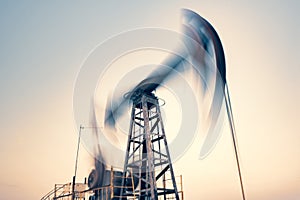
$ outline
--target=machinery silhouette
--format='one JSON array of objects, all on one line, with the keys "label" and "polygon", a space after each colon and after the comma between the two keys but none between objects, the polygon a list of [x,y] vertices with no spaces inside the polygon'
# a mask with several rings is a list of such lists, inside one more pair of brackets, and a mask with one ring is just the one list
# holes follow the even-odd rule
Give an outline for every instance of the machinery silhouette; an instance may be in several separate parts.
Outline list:
[{"label": "machinery silhouette", "polygon": [[[224,51],[219,37],[212,25],[198,14],[188,9],[182,9],[183,23],[183,42],[184,46],[180,50],[180,55],[171,55],[161,64],[168,67],[158,67],[153,72],[125,94],[118,99],[107,99],[112,104],[107,104],[104,122],[105,126],[111,129],[115,129],[117,120],[125,114],[125,108],[128,107],[128,101],[132,104],[129,130],[124,167],[122,172],[112,169],[108,170],[100,159],[95,159],[95,168],[90,174],[88,180],[89,189],[82,192],[77,192],[78,195],[88,191],[93,193],[89,196],[89,200],[115,199],[137,199],[141,200],[176,199],[176,200],[183,199],[183,192],[179,190],[172,163],[162,117],[160,109],[159,98],[155,96],[155,91],[166,81],[178,78],[175,76],[185,70],[182,63],[189,63],[199,80],[205,81],[213,79],[213,84],[212,99],[209,111],[210,126],[206,140],[210,140],[210,135],[215,129],[217,122],[223,103],[225,102],[234,145],[243,199],[245,200],[245,197],[236,144],[236,139],[228,87],[226,79],[226,71]],[[207,66],[207,59],[213,60],[214,65]],[[72,199],[76,198],[74,189],[72,193]],[[208,92],[204,87],[203,93]],[[213,144],[207,143],[211,145],[208,149],[212,148]],[[82,197],[77,195],[77,199]]]}]

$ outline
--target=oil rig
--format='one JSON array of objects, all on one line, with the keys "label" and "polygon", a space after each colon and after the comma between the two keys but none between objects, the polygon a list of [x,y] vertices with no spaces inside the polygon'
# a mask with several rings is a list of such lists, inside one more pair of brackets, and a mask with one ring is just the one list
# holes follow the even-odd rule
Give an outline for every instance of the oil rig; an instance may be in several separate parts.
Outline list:
[{"label": "oil rig", "polygon": [[[140,88],[129,96],[132,103],[132,108],[130,126],[128,137],[126,154],[123,172],[112,169],[108,170],[102,170],[102,175],[96,170],[92,170],[86,182],[80,183],[57,184],[51,192],[44,196],[41,200],[70,199],[74,199],[81,200],[85,199],[94,200],[123,200],[127,199],[150,200],[168,199],[183,200],[184,198],[182,188],[182,176],[175,177],[169,151],[165,132],[158,99],[152,92]],[[99,166],[101,166],[100,161],[97,161]],[[150,85],[144,85],[148,89]]]},{"label": "oil rig", "polygon": [[[173,56],[164,63],[168,68],[158,68],[129,91],[120,99],[112,101],[112,104],[119,105],[114,108],[110,107],[106,108],[105,119],[105,125],[114,128],[116,120],[123,113],[117,112],[119,107],[130,101],[132,105],[126,152],[123,171],[115,170],[112,166],[109,170],[100,160],[95,159],[95,169],[91,171],[88,178],[82,183],[76,183],[75,179],[76,175],[76,168],[72,183],[62,184],[56,184],[52,190],[41,198],[41,200],[128,200],[165,200],[169,199],[182,200],[184,199],[183,185],[182,176],[175,176],[167,141],[164,125],[160,108],[159,99],[155,94],[156,89],[160,87],[167,79],[174,78],[176,73],[181,71],[182,63],[188,59],[191,61],[195,71],[199,77],[210,79],[209,74],[204,71],[214,71],[215,81],[211,106],[209,109],[212,121],[216,121],[219,116],[222,104],[225,102],[234,145],[241,187],[243,200],[245,200],[245,197],[238,156],[236,144],[235,131],[226,77],[225,59],[222,45],[218,35],[210,23],[196,13],[187,9],[183,9],[184,25],[184,35],[188,40],[183,41],[185,51],[180,55]],[[206,66],[207,59],[215,60],[214,70],[206,69],[212,66]],[[215,129],[216,124],[212,123],[211,129]]]}]

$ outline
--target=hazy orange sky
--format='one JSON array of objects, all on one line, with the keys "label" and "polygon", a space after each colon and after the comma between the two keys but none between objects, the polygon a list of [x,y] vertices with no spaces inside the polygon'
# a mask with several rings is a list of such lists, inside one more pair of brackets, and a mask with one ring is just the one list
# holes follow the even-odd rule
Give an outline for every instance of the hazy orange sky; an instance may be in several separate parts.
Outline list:
[{"label": "hazy orange sky", "polygon": [[[0,200],[38,199],[52,189],[55,183],[63,183],[70,182],[74,173],[74,168],[78,125],[74,123],[72,102],[74,84],[81,65],[92,49],[111,36],[130,29],[145,27],[159,27],[174,30],[179,30],[180,8],[189,8],[197,12],[211,22],[218,32],[224,47],[227,64],[227,75],[236,127],[247,200],[300,200],[300,130],[299,126],[300,100],[300,64],[299,60],[300,44],[300,15],[300,1],[294,0],[237,1],[199,0],[169,1],[133,1],[129,3],[110,1],[84,2],[58,1],[22,2],[0,1],[0,89],[1,93],[0,160]],[[200,147],[204,136],[199,135],[184,156],[175,163],[175,174],[183,174],[185,197],[192,200],[203,199],[215,200],[226,199],[241,200],[238,177],[228,125],[225,121],[222,131],[222,135],[216,147],[208,157],[202,160],[198,160]],[[92,161],[81,145],[78,169],[78,181],[88,176]],[[90,105],[86,105],[86,110],[90,109]]]}]

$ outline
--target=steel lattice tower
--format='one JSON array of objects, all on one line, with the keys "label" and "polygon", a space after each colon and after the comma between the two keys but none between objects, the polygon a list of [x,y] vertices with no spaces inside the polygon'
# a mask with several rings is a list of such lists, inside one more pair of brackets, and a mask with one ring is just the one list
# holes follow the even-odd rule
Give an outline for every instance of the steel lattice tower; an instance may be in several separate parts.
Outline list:
[{"label": "steel lattice tower", "polygon": [[[179,197],[169,151],[160,110],[158,98],[151,93],[137,92],[130,97],[133,103],[131,117],[130,128],[128,138],[127,149],[124,167],[124,176],[133,177],[132,184],[137,184],[131,190],[126,188],[125,185],[128,185],[128,179],[122,183],[125,188],[121,193],[121,196],[133,196],[140,200],[150,200],[166,199],[171,195],[173,199],[179,200]],[[166,180],[170,180],[168,185]]]}]

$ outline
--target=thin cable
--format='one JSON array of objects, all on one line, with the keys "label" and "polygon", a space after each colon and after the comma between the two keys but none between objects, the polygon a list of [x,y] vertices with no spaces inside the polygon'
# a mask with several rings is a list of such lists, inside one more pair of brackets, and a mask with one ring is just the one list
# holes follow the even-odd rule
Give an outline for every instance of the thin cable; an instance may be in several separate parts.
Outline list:
[{"label": "thin cable", "polygon": [[75,170],[73,178],[72,191],[72,195],[71,199],[74,200],[75,198],[75,191],[76,177],[77,171],[78,155],[79,151],[80,143],[81,130],[84,128],[80,125],[78,140],[77,150],[76,157],[75,166]]},{"label": "thin cable", "polygon": [[78,156],[79,152],[80,142],[81,135],[81,131],[84,127],[80,125],[79,135],[78,138],[77,151],[76,156],[75,167],[75,171],[74,175],[76,178],[77,170]]},{"label": "thin cable", "polygon": [[235,129],[232,112],[230,99],[229,92],[227,84],[225,86],[226,89],[225,94],[225,98],[227,113],[229,121],[231,131],[233,142],[235,154],[236,159],[237,163],[238,171],[239,175],[240,183],[242,194],[243,200],[246,200],[245,195],[243,182],[241,172],[240,166],[238,153],[237,146],[236,136]]}]

